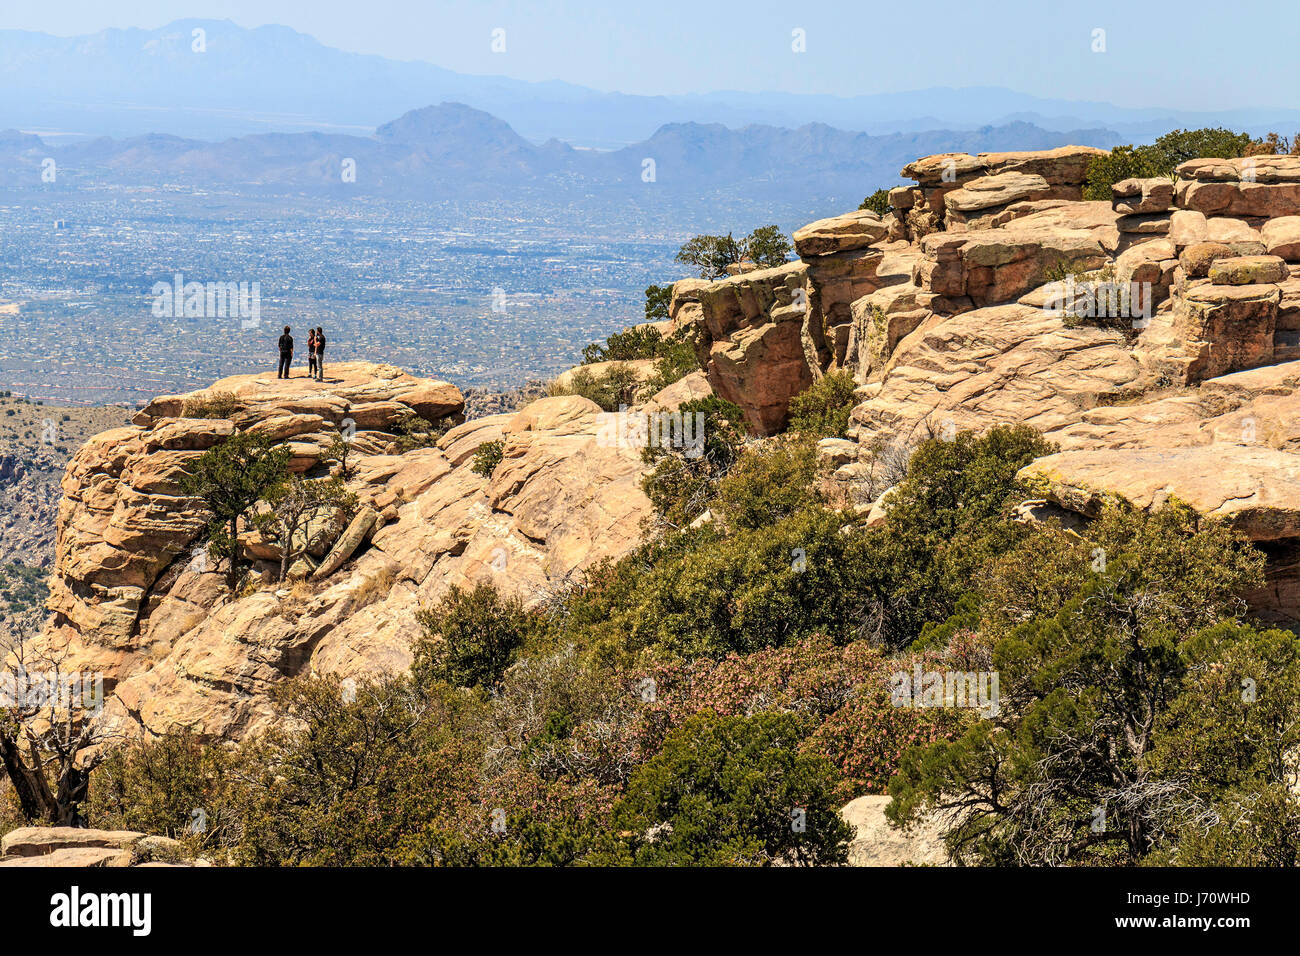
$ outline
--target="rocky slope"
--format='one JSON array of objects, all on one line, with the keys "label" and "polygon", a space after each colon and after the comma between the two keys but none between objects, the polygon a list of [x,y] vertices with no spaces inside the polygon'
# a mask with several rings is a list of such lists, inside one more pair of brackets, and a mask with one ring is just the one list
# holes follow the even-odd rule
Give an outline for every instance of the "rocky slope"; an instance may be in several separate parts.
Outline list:
[{"label": "rocky slope", "polygon": [[116,407],[51,406],[0,393],[0,638],[11,636],[24,627],[38,626],[45,594],[44,579],[54,566],[54,544],[63,472],[74,451],[94,434],[127,421],[129,411]]},{"label": "rocky slope", "polygon": [[[410,663],[416,611],[454,586],[488,580],[535,603],[596,560],[620,553],[634,542],[649,505],[638,487],[643,467],[638,450],[601,440],[603,413],[591,402],[576,396],[540,399],[517,413],[482,417],[448,429],[431,447],[409,447],[401,439],[411,415],[442,425],[461,417],[462,394],[449,383],[420,380],[390,366],[340,362],[323,384],[304,378],[281,381],[269,374],[233,377],[190,395],[159,398],[137,414],[132,425],[99,434],[76,454],[64,479],[56,564],[49,605],[54,616],[38,640],[38,650],[65,649],[65,668],[105,673],[111,699],[105,715],[154,733],[186,724],[212,736],[237,737],[266,725],[270,686],[294,674],[330,672],[346,678],[404,669]],[[206,518],[198,502],[181,494],[177,482],[185,464],[239,427],[290,442],[293,470],[321,472],[324,448],[352,422],[349,487],[362,502],[357,518],[318,551],[309,577],[283,585],[275,581],[276,551],[253,534],[241,540],[256,569],[254,583],[232,599],[197,539]],[[489,479],[472,471],[473,456],[483,442],[502,440],[504,458]],[[223,395],[235,403],[227,418],[184,417]]]},{"label": "rocky slope", "polygon": [[[741,405],[758,435],[782,429],[791,398],[829,371],[849,370],[859,384],[849,440],[823,443],[836,480],[867,509],[878,496],[878,462],[926,437],[1024,422],[1058,443],[1062,451],[1029,465],[1023,475],[1040,494],[1024,511],[1089,517],[1110,494],[1153,508],[1174,497],[1234,523],[1270,556],[1269,584],[1250,598],[1260,614],[1283,623],[1300,620],[1300,432],[1294,412],[1300,371],[1300,157],[1191,161],[1180,166],[1176,180],[1131,180],[1115,185],[1113,202],[1081,200],[1090,147],[1046,151],[924,157],[903,170],[918,185],[893,191],[890,215],[855,211],[796,230],[797,261],[712,282],[684,279],[673,288],[672,324],[695,331],[702,371],[670,387],[646,407],[664,409],[711,390]],[[109,712],[150,733],[185,724],[214,736],[241,737],[270,720],[267,692],[277,681],[302,672],[360,676],[408,666],[417,610],[456,585],[488,580],[532,603],[542,602],[594,562],[630,548],[650,508],[638,485],[644,468],[638,449],[605,440],[607,420],[594,404],[577,396],[554,397],[451,427],[429,448],[401,442],[407,416],[439,424],[463,415],[463,396],[448,383],[420,381],[392,367],[355,364],[333,366],[329,383],[241,375],[190,396],[160,397],[125,427],[98,435],[73,458],[64,481],[46,646],[67,646],[72,667],[104,671],[114,696]],[[290,585],[273,581],[274,551],[255,537],[244,542],[263,577],[232,600],[195,545],[203,514],[175,485],[183,464],[237,428],[257,429],[292,443],[295,469],[320,471],[323,449],[349,418],[356,426],[350,485],[365,507]],[[489,478],[470,468],[480,444],[502,440],[504,459]],[[188,409],[221,393],[235,396],[227,419],[187,418]]]}]

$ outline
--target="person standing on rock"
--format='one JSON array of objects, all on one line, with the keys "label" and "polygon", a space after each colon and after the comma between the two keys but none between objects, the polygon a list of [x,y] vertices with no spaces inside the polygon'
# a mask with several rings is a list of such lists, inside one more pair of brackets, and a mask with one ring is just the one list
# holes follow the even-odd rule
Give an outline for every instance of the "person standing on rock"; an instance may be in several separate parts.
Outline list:
[{"label": "person standing on rock", "polygon": [[315,329],[310,329],[307,342],[308,354],[309,376],[314,378],[317,364],[316,343],[317,334]]},{"label": "person standing on rock", "polygon": [[314,335],[314,344],[313,346],[315,359],[314,362],[317,381],[323,381],[323,357],[326,339],[323,331],[323,327],[318,326],[315,330]]},{"label": "person standing on rock", "polygon": [[290,374],[294,345],[290,327],[286,325],[283,332],[278,341],[279,355],[278,378],[289,378]]}]

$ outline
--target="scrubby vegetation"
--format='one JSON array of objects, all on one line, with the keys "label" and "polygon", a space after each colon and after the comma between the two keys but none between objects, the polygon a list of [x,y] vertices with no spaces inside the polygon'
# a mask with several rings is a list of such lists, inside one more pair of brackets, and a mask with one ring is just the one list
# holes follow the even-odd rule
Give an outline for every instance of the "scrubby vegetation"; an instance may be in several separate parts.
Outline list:
[{"label": "scrubby vegetation", "polygon": [[503,459],[503,440],[496,440],[482,443],[475,452],[471,468],[474,473],[490,478]]},{"label": "scrubby vegetation", "polygon": [[881,188],[877,190],[863,200],[858,209],[863,210],[872,210],[882,217],[892,211],[892,206],[889,199],[889,190]]},{"label": "scrubby vegetation", "polygon": [[701,279],[716,279],[725,276],[729,266],[748,261],[760,267],[772,267],[785,264],[793,250],[793,246],[776,224],[756,229],[738,241],[729,232],[726,236],[708,235],[695,236],[682,246],[675,258],[679,262],[697,270]]},{"label": "scrubby vegetation", "polygon": [[578,368],[571,376],[566,384],[553,383],[548,392],[549,396],[578,395],[591,401],[607,412],[618,411],[621,406],[632,405],[641,384],[634,369],[623,365],[617,365],[595,374],[585,368]]},{"label": "scrubby vegetation", "polygon": [[[1250,622],[1240,595],[1261,582],[1262,556],[1226,527],[1173,502],[1151,515],[1115,501],[1081,534],[1018,520],[1014,506],[1034,493],[1015,478],[1020,467],[1053,447],[1024,426],[920,443],[880,525],[839,506],[818,468],[814,442],[836,400],[811,401],[799,430],[759,442],[745,438],[740,410],[713,397],[686,406],[709,421],[704,455],[653,448],[647,488],[662,518],[632,554],[596,566],[564,593],[531,609],[485,585],[450,592],[421,613],[411,673],[355,684],[320,676],[283,685],[277,728],[235,749],[176,733],[113,754],[92,780],[88,822],[176,835],[210,856],[246,864],[693,865],[835,864],[846,860],[851,833],[837,810],[858,795],[892,793],[891,816],[903,822],[938,806],[957,811],[947,840],[966,863],[1296,863],[1300,806],[1291,790],[1300,722],[1300,639]],[[930,673],[996,678],[993,699],[924,698],[901,678]]]},{"label": "scrubby vegetation", "polygon": [[218,419],[230,419],[239,411],[240,403],[236,396],[228,392],[216,392],[206,398],[186,400],[182,409],[182,416],[189,418]]},{"label": "scrubby vegetation", "polygon": [[1084,194],[1086,200],[1111,200],[1111,185],[1129,178],[1172,177],[1177,166],[1194,158],[1231,158],[1259,154],[1265,151],[1264,143],[1245,133],[1235,133],[1222,128],[1207,128],[1196,130],[1175,130],[1157,138],[1153,144],[1136,146],[1117,146],[1104,156],[1097,156],[1089,163]]},{"label": "scrubby vegetation", "polygon": [[837,371],[825,375],[807,389],[795,396],[790,402],[788,426],[789,430],[818,438],[832,437],[843,438],[848,428],[851,411],[856,403],[854,392],[856,385],[849,371]]},{"label": "scrubby vegetation", "polygon": [[[585,347],[583,353],[584,364],[651,359],[657,360],[654,374],[644,384],[644,392],[648,395],[657,392],[699,369],[694,342],[688,330],[679,330],[666,336],[653,326],[637,326],[607,337],[605,344],[593,343]],[[615,368],[598,375],[582,370],[575,373],[567,390],[553,390],[552,394],[563,393],[584,395],[610,411],[616,410],[619,400],[625,404],[635,396],[636,377],[628,370]],[[614,407],[606,407],[613,400]]]}]

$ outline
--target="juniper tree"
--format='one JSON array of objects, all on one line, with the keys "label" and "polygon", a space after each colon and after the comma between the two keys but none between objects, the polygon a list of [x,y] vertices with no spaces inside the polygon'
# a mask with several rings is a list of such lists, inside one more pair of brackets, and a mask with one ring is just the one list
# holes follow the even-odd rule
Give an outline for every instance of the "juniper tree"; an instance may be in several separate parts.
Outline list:
[{"label": "juniper tree", "polygon": [[287,447],[273,444],[267,436],[246,432],[237,432],[222,443],[210,449],[189,465],[179,484],[183,493],[200,498],[213,516],[205,531],[209,553],[218,558],[228,558],[227,582],[232,592],[239,584],[239,561],[238,538],[240,522],[259,501],[287,478],[290,453]]}]

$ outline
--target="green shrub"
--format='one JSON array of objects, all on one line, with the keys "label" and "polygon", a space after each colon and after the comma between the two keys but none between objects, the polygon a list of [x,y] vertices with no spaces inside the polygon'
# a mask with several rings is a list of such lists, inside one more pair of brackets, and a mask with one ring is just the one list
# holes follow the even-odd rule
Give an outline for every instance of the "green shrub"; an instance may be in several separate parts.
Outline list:
[{"label": "green shrub", "polygon": [[[972,726],[958,738],[907,753],[891,786],[890,817],[905,822],[922,806],[960,806],[948,843],[963,859],[993,863],[1135,862],[1163,845],[1242,780],[1270,782],[1280,753],[1294,745],[1300,702],[1300,640],[1288,632],[1263,632],[1216,622],[1244,611],[1237,595],[1261,583],[1262,558],[1221,523],[1200,519],[1189,509],[1172,504],[1154,514],[1116,505],[1087,529],[1085,543],[1053,527],[1039,527],[999,562],[987,594],[984,612],[1006,634],[993,649],[993,668],[1000,678],[1000,714]],[[1256,674],[1262,708],[1246,703],[1237,681]],[[1002,607],[1008,594],[1020,596],[1010,610]]]},{"label": "green shrub", "polygon": [[216,392],[205,398],[188,399],[183,403],[182,416],[188,418],[217,419],[232,419],[240,410],[241,404],[233,393],[225,392]]},{"label": "green shrub", "polygon": [[622,361],[654,358],[659,355],[663,337],[658,329],[647,326],[637,326],[627,330],[609,335],[604,345],[593,343],[585,347],[583,353],[583,365],[610,361]]},{"label": "green shrub", "polygon": [[1111,201],[1111,185],[1128,178],[1149,178],[1173,176],[1177,165],[1194,158],[1233,158],[1245,155],[1255,141],[1248,134],[1232,132],[1221,127],[1186,131],[1175,130],[1160,137],[1151,145],[1115,147],[1108,155],[1094,157],[1088,165],[1084,199]]},{"label": "green shrub", "polygon": [[495,440],[480,444],[474,455],[471,470],[475,473],[490,478],[503,459],[503,440]]},{"label": "green shrub", "polygon": [[660,285],[652,284],[645,289],[645,298],[644,313],[646,322],[655,322],[668,320],[670,316],[670,307],[673,289],[672,285]]},{"label": "green shrub", "polygon": [[469,801],[477,777],[479,741],[459,733],[455,712],[404,677],[345,684],[331,678],[299,679],[279,687],[275,698],[285,713],[284,729],[267,734],[241,771],[250,780],[240,814],[241,838],[234,850],[235,863],[263,866],[362,866],[427,865],[438,862],[438,850],[449,834],[480,813]]},{"label": "green shrub", "polygon": [[706,235],[695,236],[682,246],[675,258],[679,262],[697,269],[702,279],[717,279],[726,275],[728,266],[747,260],[761,267],[772,267],[784,264],[793,250],[792,245],[775,224],[758,228],[739,241],[735,240],[730,233],[726,236]]},{"label": "green shrub", "polygon": [[550,395],[577,395],[588,399],[607,412],[614,412],[633,403],[641,385],[635,372],[626,366],[615,366],[598,375],[594,375],[586,368],[579,368],[574,372],[566,386],[552,386]]},{"label": "green shrub", "polygon": [[[650,394],[657,392],[699,368],[694,344],[686,330],[680,330],[666,337],[654,328],[642,326],[608,336],[604,345],[594,343],[584,347],[583,358],[584,365],[601,362],[657,359],[655,373],[645,386],[645,391]],[[594,377],[589,381],[584,377],[581,383],[574,381],[575,394],[600,393],[602,379]],[[671,295],[670,287],[650,287],[660,289]]]},{"label": "green shrub", "polygon": [[695,344],[686,330],[682,330],[664,339],[656,365],[654,374],[646,384],[646,393],[653,395],[673,384],[686,376],[700,369]]},{"label": "green shrub", "polygon": [[195,853],[229,848],[237,840],[243,795],[240,771],[244,755],[224,745],[205,742],[188,729],[175,730],[132,747],[121,747],[111,752],[95,773],[86,813],[92,825],[102,829],[132,830],[182,840]]},{"label": "green shrub", "polygon": [[643,454],[644,461],[656,464],[652,471],[643,478],[642,487],[660,519],[675,527],[683,528],[706,510],[719,480],[727,474],[739,455],[745,433],[743,412],[738,406],[715,395],[682,403],[678,410],[684,417],[703,414],[703,452],[695,457],[687,457],[683,450],[648,446]]},{"label": "green shrub", "polygon": [[481,584],[466,592],[455,585],[436,607],[419,611],[416,618],[426,633],[416,644],[412,672],[421,682],[441,681],[460,687],[490,687],[497,683],[535,626],[534,618],[517,599],[504,599],[492,585]]},{"label": "green shrub", "polygon": [[718,481],[713,505],[730,529],[756,530],[776,523],[798,512],[826,504],[824,496],[816,486],[818,467],[815,445],[809,440],[768,440],[741,457],[723,478]]},{"label": "green shrub", "polygon": [[720,717],[705,713],[692,718],[665,739],[663,749],[635,772],[614,811],[614,829],[623,836],[616,848],[596,857],[595,862],[630,862],[640,865],[825,865],[845,862],[852,829],[839,817],[833,768],[825,758],[799,750],[804,728],[792,714],[764,713],[749,717]]},{"label": "green shrub", "polygon": [[858,208],[862,210],[871,210],[883,217],[893,210],[889,199],[889,189],[879,189],[865,198]]},{"label": "green shrub", "polygon": [[844,438],[847,431],[852,410],[857,403],[854,394],[856,385],[850,372],[844,370],[826,374],[807,389],[791,398],[787,429],[818,439],[827,437]]}]

